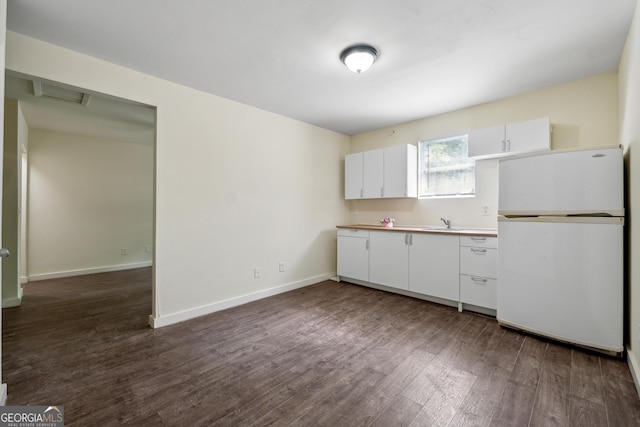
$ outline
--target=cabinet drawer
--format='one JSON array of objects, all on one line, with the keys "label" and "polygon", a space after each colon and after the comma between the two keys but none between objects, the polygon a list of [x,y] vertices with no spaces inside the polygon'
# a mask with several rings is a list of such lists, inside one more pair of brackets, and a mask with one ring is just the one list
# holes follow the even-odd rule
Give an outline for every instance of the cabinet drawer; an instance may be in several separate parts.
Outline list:
[{"label": "cabinet drawer", "polygon": [[497,280],[485,277],[466,275],[460,275],[460,302],[491,309],[497,309],[497,294],[496,290],[497,286]]},{"label": "cabinet drawer", "polygon": [[463,246],[485,247],[488,248],[497,248],[497,237],[483,236],[472,236],[464,235],[460,237],[460,245]]},{"label": "cabinet drawer", "polygon": [[460,274],[493,278],[497,278],[497,250],[492,248],[472,247],[460,247]]},{"label": "cabinet drawer", "polygon": [[355,237],[368,238],[369,236],[369,231],[367,230],[355,229],[338,229],[337,234],[339,236],[351,237]]}]

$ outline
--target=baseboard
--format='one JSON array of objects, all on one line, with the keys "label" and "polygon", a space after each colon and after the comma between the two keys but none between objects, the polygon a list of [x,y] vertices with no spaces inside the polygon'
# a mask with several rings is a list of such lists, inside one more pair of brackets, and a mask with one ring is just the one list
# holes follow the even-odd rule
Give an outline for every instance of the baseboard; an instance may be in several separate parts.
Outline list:
[{"label": "baseboard", "polygon": [[638,366],[637,360],[634,353],[633,353],[628,345],[626,349],[627,355],[627,362],[633,379],[636,387],[636,390],[640,398],[640,366]]},{"label": "baseboard", "polygon": [[21,284],[25,284],[29,282],[29,278],[25,276],[23,276],[22,278],[21,276],[20,282],[21,280]]},{"label": "baseboard", "polygon": [[338,276],[338,281],[342,281],[356,285],[363,286],[387,292],[394,293],[443,305],[451,307],[458,308],[458,301],[455,301],[431,296],[410,291],[386,286],[360,280]]},{"label": "baseboard", "polygon": [[137,263],[116,265],[104,267],[74,270],[32,275],[28,276],[28,281],[35,281],[59,278],[77,276],[91,274],[102,273],[148,267],[153,266],[151,261]]},{"label": "baseboard", "polygon": [[330,279],[334,273],[319,276],[278,286],[249,294],[210,304],[180,312],[158,317],[149,316],[149,323],[152,328],[158,328],[171,325],[226,309],[244,304],[286,292],[315,284]]},{"label": "baseboard", "polygon": [[7,396],[7,385],[6,383],[2,383],[0,386],[0,406],[6,406]]},{"label": "baseboard", "polygon": [[3,299],[2,302],[2,308],[6,308],[17,307],[21,305],[22,303],[22,297],[17,297],[19,298]]}]

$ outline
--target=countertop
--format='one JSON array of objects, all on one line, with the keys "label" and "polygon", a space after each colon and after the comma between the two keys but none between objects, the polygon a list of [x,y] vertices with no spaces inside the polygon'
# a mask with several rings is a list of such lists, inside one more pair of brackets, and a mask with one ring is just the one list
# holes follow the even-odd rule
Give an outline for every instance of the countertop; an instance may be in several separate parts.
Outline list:
[{"label": "countertop", "polygon": [[449,229],[444,226],[395,226],[391,228],[380,226],[382,225],[362,224],[354,224],[350,225],[340,225],[336,228],[343,229],[359,229],[377,231],[423,233],[441,233],[463,235],[480,236],[497,237],[497,229],[465,227],[453,227]]}]

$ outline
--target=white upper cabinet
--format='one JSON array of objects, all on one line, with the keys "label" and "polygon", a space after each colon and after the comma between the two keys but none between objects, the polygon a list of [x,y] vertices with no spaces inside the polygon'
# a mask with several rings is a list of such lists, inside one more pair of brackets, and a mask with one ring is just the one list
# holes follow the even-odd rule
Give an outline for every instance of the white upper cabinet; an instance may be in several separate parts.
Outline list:
[{"label": "white upper cabinet", "polygon": [[345,199],[358,199],[363,197],[363,153],[357,153],[353,154],[345,155]]},{"label": "white upper cabinet", "polygon": [[550,126],[549,117],[482,129],[469,132],[469,158],[482,159],[502,157],[524,153],[538,151],[550,150],[551,146],[550,135]]},{"label": "white upper cabinet", "polygon": [[384,182],[383,168],[384,166],[383,156],[385,152],[381,149],[351,154],[345,156],[345,199],[361,199],[380,198],[383,190]]},{"label": "white upper cabinet", "polygon": [[384,180],[383,193],[382,197],[387,198],[417,197],[417,147],[412,145],[398,145],[384,148]]},{"label": "white upper cabinet", "polygon": [[384,162],[384,151],[381,149],[363,152],[363,159],[364,164],[363,173],[363,187],[362,198],[369,199],[382,197],[384,182],[384,176],[383,172]]},{"label": "white upper cabinet", "polygon": [[471,158],[478,159],[496,157],[500,155],[505,155],[504,147],[505,141],[505,126],[503,125],[471,131],[468,133],[468,157]]},{"label": "white upper cabinet", "polygon": [[417,146],[406,144],[352,154],[345,156],[345,199],[401,198],[406,197],[417,197]]}]

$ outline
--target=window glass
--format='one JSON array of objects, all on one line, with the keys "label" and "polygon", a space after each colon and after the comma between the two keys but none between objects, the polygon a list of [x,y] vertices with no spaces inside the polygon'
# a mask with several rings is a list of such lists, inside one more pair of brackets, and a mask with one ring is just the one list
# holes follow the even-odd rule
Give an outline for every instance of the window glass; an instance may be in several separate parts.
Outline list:
[{"label": "window glass", "polygon": [[468,134],[451,137],[424,141],[419,142],[419,197],[466,196],[475,195],[475,163],[473,159],[468,158]]}]

